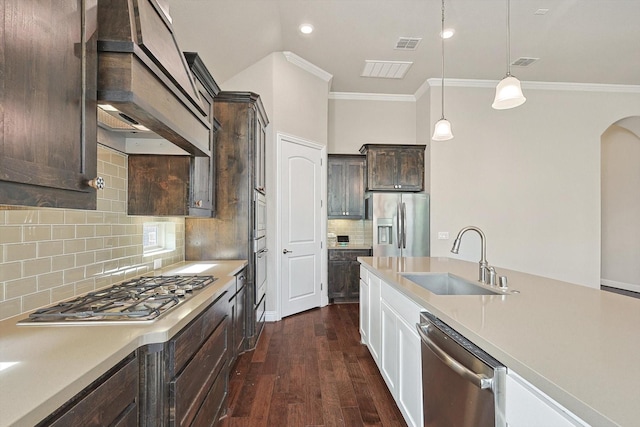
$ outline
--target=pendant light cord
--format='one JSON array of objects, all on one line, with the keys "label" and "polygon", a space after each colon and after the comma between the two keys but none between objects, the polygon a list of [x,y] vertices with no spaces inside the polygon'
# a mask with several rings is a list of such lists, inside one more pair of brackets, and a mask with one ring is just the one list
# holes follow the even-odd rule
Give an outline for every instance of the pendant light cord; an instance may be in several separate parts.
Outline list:
[{"label": "pendant light cord", "polygon": [[441,105],[442,119],[444,119],[444,89],[445,91],[444,76],[445,71],[444,44],[445,41],[444,34],[445,7],[444,0],[442,0],[442,7],[441,30],[441,40],[442,46],[441,52],[442,60],[442,66],[441,89]]},{"label": "pendant light cord", "polygon": [[510,55],[510,0],[507,0],[507,76],[511,76],[510,69],[511,64]]}]

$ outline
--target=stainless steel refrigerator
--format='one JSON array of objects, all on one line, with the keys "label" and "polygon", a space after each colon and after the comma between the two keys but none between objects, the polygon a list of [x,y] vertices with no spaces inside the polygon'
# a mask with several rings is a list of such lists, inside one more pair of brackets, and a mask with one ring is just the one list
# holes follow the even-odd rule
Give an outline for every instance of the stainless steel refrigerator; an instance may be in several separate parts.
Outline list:
[{"label": "stainless steel refrigerator", "polygon": [[417,257],[430,255],[429,210],[429,195],[425,193],[368,193],[366,201],[366,218],[372,221],[373,233],[373,256]]}]

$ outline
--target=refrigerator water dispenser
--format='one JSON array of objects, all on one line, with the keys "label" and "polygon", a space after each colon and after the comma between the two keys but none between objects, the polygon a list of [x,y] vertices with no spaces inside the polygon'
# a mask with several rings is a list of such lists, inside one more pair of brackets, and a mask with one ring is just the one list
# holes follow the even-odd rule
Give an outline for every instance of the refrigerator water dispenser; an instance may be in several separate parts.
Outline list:
[{"label": "refrigerator water dispenser", "polygon": [[377,244],[383,245],[385,244],[389,245],[393,244],[392,237],[392,230],[393,228],[392,223],[392,219],[388,218],[379,218],[377,222]]}]

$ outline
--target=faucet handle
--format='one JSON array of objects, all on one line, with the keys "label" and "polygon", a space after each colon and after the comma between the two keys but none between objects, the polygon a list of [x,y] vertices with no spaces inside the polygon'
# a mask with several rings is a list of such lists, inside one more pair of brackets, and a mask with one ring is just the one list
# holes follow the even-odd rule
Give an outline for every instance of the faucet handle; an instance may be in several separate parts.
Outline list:
[{"label": "faucet handle", "polygon": [[508,288],[508,281],[506,276],[500,276],[499,279],[499,287],[504,290],[507,290]]},{"label": "faucet handle", "polygon": [[489,275],[489,285],[491,286],[495,286],[496,284],[496,271],[494,267],[490,266],[488,267]]}]

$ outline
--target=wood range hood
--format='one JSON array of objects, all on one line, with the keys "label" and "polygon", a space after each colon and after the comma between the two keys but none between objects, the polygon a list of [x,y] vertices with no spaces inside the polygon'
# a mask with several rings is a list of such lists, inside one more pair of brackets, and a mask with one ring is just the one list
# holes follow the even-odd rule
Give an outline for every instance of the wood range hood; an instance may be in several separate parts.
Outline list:
[{"label": "wood range hood", "polygon": [[156,0],[99,0],[97,9],[98,19],[98,121],[102,127],[114,131],[153,132],[194,156],[211,156],[209,141],[211,126],[207,121],[195,81],[182,52],[178,47],[170,20]]}]

